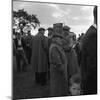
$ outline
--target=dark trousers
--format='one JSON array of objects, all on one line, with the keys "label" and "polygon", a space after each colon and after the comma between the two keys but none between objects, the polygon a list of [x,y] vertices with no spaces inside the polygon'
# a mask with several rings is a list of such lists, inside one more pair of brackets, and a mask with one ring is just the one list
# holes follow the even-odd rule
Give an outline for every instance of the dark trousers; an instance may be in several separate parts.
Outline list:
[{"label": "dark trousers", "polygon": [[[20,71],[25,71],[26,70],[27,62],[27,58],[26,60],[25,54],[23,50],[18,50],[16,56],[17,68],[18,73]],[[21,64],[22,62],[22,66]]]},{"label": "dark trousers", "polygon": [[47,81],[47,72],[36,72],[35,77],[37,85],[38,84],[45,85]]},{"label": "dark trousers", "polygon": [[28,60],[29,65],[30,64],[32,52],[31,48],[27,46],[26,51],[26,56]]}]

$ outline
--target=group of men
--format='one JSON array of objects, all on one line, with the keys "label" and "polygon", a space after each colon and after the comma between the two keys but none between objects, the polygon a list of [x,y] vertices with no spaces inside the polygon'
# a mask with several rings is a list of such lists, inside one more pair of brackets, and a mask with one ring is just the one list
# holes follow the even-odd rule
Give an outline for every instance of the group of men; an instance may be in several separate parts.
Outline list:
[{"label": "group of men", "polygon": [[30,31],[28,31],[27,35],[23,35],[19,32],[15,32],[15,28],[13,31],[13,55],[14,55],[13,59],[15,56],[16,60],[16,67],[18,72],[25,71],[27,70],[27,65],[30,64],[32,52],[31,45],[31,43],[33,36],[32,36]]},{"label": "group of men", "polygon": [[[66,26],[65,25],[64,27],[62,23],[59,23],[53,24],[53,28],[51,27],[48,28],[48,37],[45,36],[45,29],[43,28],[39,28],[38,31],[37,35],[33,37],[34,36],[30,35],[30,30],[28,33],[27,38],[21,37],[19,33],[17,33],[17,38],[13,40],[15,55],[16,55],[17,67],[19,71],[21,67],[21,62],[19,61],[23,60],[24,62],[24,66],[23,64],[22,70],[26,69],[27,64],[31,64],[32,67],[34,71],[35,80],[36,84],[42,85],[43,86],[49,83],[50,83],[50,95],[53,96],[62,96],[71,95],[90,94],[96,94],[97,92],[97,75],[96,77],[97,71],[97,30],[96,26],[97,18],[97,7],[95,7],[94,10],[94,23],[89,29],[80,42],[80,44],[78,50],[80,51],[80,55],[78,56],[78,55],[75,49],[76,43],[76,38],[74,33],[70,31],[70,27]],[[78,61],[78,57],[81,59]],[[26,40],[27,42],[24,41]]]}]

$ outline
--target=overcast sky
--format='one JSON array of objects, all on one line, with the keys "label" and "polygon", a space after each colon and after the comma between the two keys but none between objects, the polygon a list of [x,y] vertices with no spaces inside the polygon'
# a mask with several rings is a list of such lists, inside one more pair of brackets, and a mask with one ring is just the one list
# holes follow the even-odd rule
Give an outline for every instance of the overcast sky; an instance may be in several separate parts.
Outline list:
[{"label": "overcast sky", "polygon": [[[87,29],[88,29],[91,24],[93,24],[93,6],[89,6],[77,5],[59,4],[47,3],[41,3],[37,2],[39,3],[33,2],[27,2],[13,1],[13,10],[17,10],[25,8],[24,9],[30,14],[36,14],[39,20],[40,20],[41,26],[42,27],[47,28],[51,26],[52,27],[54,23],[61,22],[71,27],[71,31],[77,34],[77,35],[83,32],[84,33],[85,33]],[[35,32],[38,30],[33,31]]]}]

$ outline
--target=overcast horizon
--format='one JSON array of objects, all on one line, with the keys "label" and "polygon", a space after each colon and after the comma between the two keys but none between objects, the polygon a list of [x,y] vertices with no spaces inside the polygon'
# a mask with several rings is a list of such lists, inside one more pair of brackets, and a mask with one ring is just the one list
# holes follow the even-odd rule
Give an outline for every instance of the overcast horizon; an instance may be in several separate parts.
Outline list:
[{"label": "overcast horizon", "polygon": [[[29,13],[29,14],[33,14],[37,15],[37,17],[39,20],[41,24],[40,25],[40,26],[45,28],[52,27],[54,23],[64,23],[64,24],[69,26],[71,27],[71,31],[75,33],[77,35],[83,33],[85,33],[89,27],[89,26],[93,24],[93,10],[94,6],[90,6],[76,5],[61,4],[47,3],[31,2],[29,2],[13,1],[13,10],[18,11],[16,10],[23,9]],[[37,30],[37,29],[33,31],[33,35],[36,34]]]}]

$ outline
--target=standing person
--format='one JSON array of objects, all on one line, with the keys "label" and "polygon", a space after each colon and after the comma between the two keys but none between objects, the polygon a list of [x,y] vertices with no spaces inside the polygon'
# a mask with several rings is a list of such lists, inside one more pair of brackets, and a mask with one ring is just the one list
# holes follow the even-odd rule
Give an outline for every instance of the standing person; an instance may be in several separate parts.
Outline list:
[{"label": "standing person", "polygon": [[48,45],[50,48],[51,40],[51,39],[54,33],[54,31],[52,27],[50,27],[46,30],[48,30]]},{"label": "standing person", "polygon": [[82,82],[83,94],[87,95],[90,94],[97,94],[97,6],[95,6],[93,11],[94,17],[94,24],[91,26],[90,27],[87,31],[83,38],[81,42],[82,46],[81,47],[81,68],[82,78]]},{"label": "standing person", "polygon": [[54,34],[52,38],[52,42],[49,49],[49,53],[50,67],[50,88],[51,96],[63,96],[68,95],[68,87],[67,72],[67,60],[66,55],[64,51],[63,44],[65,41],[62,35],[62,23],[56,23],[58,24],[54,24]]},{"label": "standing person", "polygon": [[45,85],[46,83],[47,72],[48,66],[48,60],[47,56],[48,50],[48,41],[46,37],[44,36],[45,32],[45,29],[43,28],[39,28],[38,31],[38,33],[34,38],[32,42],[32,60],[31,58],[32,67],[34,67],[35,75],[35,79],[37,84],[38,83],[42,85]]},{"label": "standing person", "polygon": [[15,41],[14,41],[16,37],[16,33],[14,28],[13,31],[13,38],[12,36],[13,39],[12,40],[13,44],[12,42],[13,48],[12,52],[13,50],[13,69],[14,71],[16,67],[17,69],[16,62],[16,50]]},{"label": "standing person", "polygon": [[65,38],[66,36],[66,38],[70,43],[69,42],[70,46],[72,46],[73,47],[76,41],[76,36],[74,32],[70,32],[70,27],[66,25],[66,26],[63,27],[63,34]]},{"label": "standing person", "polygon": [[66,53],[68,61],[68,68],[70,71],[68,72],[72,74],[69,74],[69,77],[73,74],[80,72],[79,71],[78,58],[76,53],[73,47],[74,43],[73,40],[74,33],[72,33],[70,32],[70,28],[68,26],[64,26],[63,29],[63,34],[66,39],[67,43],[66,41]]},{"label": "standing person", "polygon": [[80,44],[81,46],[80,41],[77,40],[76,45],[75,43],[74,49],[77,55],[78,63],[80,68],[81,55],[80,46]]},{"label": "standing person", "polygon": [[52,41],[52,37],[54,33],[54,31],[52,27],[50,27],[46,30],[48,30],[48,81],[50,84],[50,68],[49,55],[49,49]]},{"label": "standing person", "polygon": [[48,30],[48,36],[50,39],[53,35],[54,31],[52,27],[50,27],[46,30]]},{"label": "standing person", "polygon": [[70,32],[70,27],[66,25],[67,26],[63,26],[63,34],[66,38],[69,34]]},{"label": "standing person", "polygon": [[32,40],[32,36],[30,31],[29,29],[27,35],[25,39],[26,45],[26,51],[25,49],[26,53],[26,56],[28,60],[29,65],[30,64],[32,52],[31,44]]},{"label": "standing person", "polygon": [[[17,70],[18,72],[22,71],[26,71],[27,61],[24,50],[25,44],[25,43],[21,37],[21,34],[19,33],[17,33],[17,37],[18,38],[14,39],[16,48],[16,58],[17,66]],[[23,62],[23,65],[21,65],[21,62]]]},{"label": "standing person", "polygon": [[[63,36],[65,37],[66,41],[64,44],[65,51],[64,49],[67,59],[68,62],[67,67],[67,71],[68,75],[67,73],[68,79],[68,84],[70,84],[69,80],[73,77],[77,75],[77,76],[81,77],[80,72],[80,70],[78,62],[77,55],[74,49],[73,48],[73,41],[72,43],[73,34],[71,34],[69,29],[71,29],[67,26],[64,26],[63,29]],[[69,88],[71,87],[69,86],[68,86]]]}]

